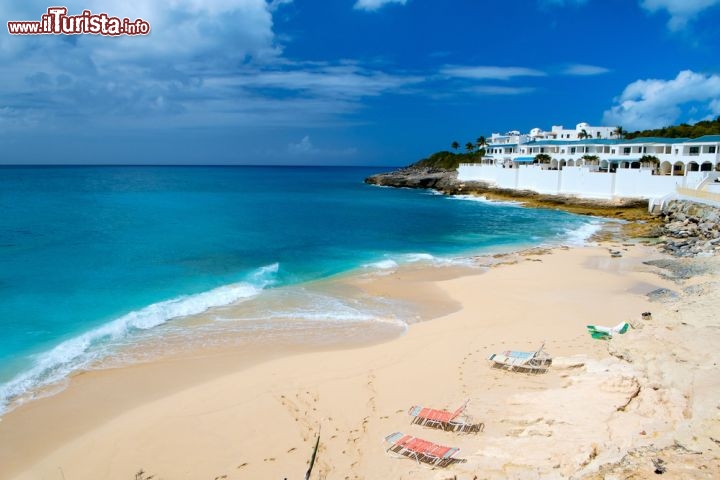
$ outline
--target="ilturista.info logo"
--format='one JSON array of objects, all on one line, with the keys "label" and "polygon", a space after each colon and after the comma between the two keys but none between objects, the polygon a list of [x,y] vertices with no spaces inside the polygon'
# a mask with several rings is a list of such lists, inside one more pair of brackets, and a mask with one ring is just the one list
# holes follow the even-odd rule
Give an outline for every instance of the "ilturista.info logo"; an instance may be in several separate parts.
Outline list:
[{"label": "ilturista.info logo", "polygon": [[150,24],[140,18],[133,20],[111,16],[105,13],[94,14],[89,10],[84,10],[80,15],[68,15],[67,7],[48,7],[47,12],[42,15],[40,21],[7,21],[8,33],[15,35],[40,35],[44,34],[63,35],[89,34],[110,36],[131,35],[147,35],[150,31]]}]

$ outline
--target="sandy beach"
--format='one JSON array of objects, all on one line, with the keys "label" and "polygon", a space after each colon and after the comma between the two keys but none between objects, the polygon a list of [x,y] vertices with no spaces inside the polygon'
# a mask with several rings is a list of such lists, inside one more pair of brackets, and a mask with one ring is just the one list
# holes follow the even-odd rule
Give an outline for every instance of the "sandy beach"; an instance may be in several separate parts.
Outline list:
[{"label": "sandy beach", "polygon": [[[667,260],[670,270],[642,262],[666,258],[651,246],[610,242],[595,246],[531,250],[490,259],[493,266],[472,269],[410,268],[383,276],[355,276],[346,281],[372,295],[396,296],[424,304],[432,319],[411,324],[405,333],[378,344],[327,349],[197,351],[184,357],[76,375],[62,393],[21,406],[0,421],[0,477],[4,479],[228,479],[303,478],[318,432],[321,437],[317,463],[311,479],[654,478],[656,468],[664,469],[666,478],[716,478],[720,475],[719,324],[716,314],[720,305],[715,259]],[[443,445],[459,447],[458,462],[446,468],[431,468],[387,455],[383,438],[394,432],[403,432]],[[481,433],[461,434],[412,425],[407,412],[414,405],[453,410],[468,399],[467,413],[486,427]],[[534,350],[542,343],[555,360],[546,374],[532,375],[491,369],[487,356],[507,350]],[[609,341],[594,340],[584,331],[587,324],[614,326],[625,320],[635,327]],[[620,250],[622,257],[612,259],[608,249]],[[651,320],[640,319],[642,312],[652,312]]]}]

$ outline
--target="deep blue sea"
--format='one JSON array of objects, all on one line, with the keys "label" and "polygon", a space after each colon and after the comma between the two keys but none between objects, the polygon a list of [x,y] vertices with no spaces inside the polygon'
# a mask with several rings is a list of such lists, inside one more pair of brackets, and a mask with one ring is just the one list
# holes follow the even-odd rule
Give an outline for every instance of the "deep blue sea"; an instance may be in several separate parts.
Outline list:
[{"label": "deep blue sea", "polygon": [[362,183],[365,176],[384,169],[315,167],[0,167],[0,413],[10,400],[44,383],[55,381],[86,364],[88,351],[101,352],[103,344],[122,339],[132,341],[133,336],[185,315],[259,295],[274,288],[319,279],[368,265],[422,260],[539,244],[571,241],[592,230],[589,219],[555,211],[520,208],[516,206],[440,196],[427,191],[373,187]]}]

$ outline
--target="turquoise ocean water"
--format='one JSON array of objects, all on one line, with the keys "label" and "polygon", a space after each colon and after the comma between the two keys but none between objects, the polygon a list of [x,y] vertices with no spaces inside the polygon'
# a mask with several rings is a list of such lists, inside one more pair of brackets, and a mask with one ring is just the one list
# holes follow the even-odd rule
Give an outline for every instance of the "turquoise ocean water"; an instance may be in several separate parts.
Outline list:
[{"label": "turquoise ocean water", "polygon": [[369,265],[380,269],[404,261],[428,261],[494,249],[580,240],[595,228],[591,220],[555,211],[529,209],[462,198],[445,197],[426,191],[372,187],[361,183],[365,176],[377,172],[379,168],[283,167],[0,167],[0,358],[0,414],[10,401],[40,385],[58,380],[103,355],[104,348],[120,340],[132,342],[134,336],[177,318],[262,295],[276,288],[322,278]]}]

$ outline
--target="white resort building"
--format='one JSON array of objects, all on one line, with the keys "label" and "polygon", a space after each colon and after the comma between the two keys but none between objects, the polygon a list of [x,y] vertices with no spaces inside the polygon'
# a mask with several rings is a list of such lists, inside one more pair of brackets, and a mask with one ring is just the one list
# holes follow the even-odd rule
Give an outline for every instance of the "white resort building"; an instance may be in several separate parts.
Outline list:
[{"label": "white resort building", "polygon": [[693,139],[681,138],[638,138],[629,140],[618,137],[615,127],[595,127],[581,122],[572,131],[554,125],[549,132],[534,128],[526,135],[514,130],[504,135],[493,133],[486,147],[486,154],[480,163],[459,165],[458,177],[462,181],[484,181],[501,188],[531,190],[541,193],[608,199],[624,197],[650,199],[651,206],[671,198],[694,197],[720,206],[720,135],[711,135]]}]

